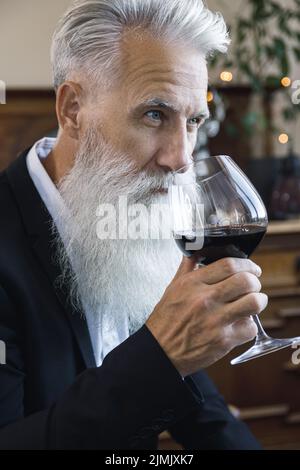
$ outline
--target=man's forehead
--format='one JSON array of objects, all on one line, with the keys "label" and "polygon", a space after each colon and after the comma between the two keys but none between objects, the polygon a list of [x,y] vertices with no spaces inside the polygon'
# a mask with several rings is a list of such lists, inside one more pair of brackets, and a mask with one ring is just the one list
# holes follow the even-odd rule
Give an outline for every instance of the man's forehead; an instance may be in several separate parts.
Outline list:
[{"label": "man's forehead", "polygon": [[180,93],[190,94],[195,93],[199,90],[206,91],[208,83],[208,74],[206,64],[197,64],[197,69],[191,70],[193,64],[177,64],[172,67],[165,63],[155,64],[148,63],[143,66],[137,67],[132,70],[125,70],[123,84],[130,92],[147,97],[147,93],[153,93],[160,94],[165,92],[169,94],[174,94],[176,99],[180,87]]},{"label": "man's forehead", "polygon": [[175,68],[171,69],[160,67],[153,68],[149,66],[136,72],[136,76],[132,77],[130,83],[127,76],[127,83],[124,84],[129,94],[136,99],[140,101],[144,101],[158,99],[172,103],[176,106],[180,107],[183,101],[192,101],[203,98],[207,93],[208,79],[207,70],[198,71],[198,73],[188,72],[183,72]]},{"label": "man's forehead", "polygon": [[150,37],[145,44],[135,44],[135,38],[133,37],[124,44],[122,58],[122,83],[125,90],[130,94],[138,96],[148,92],[159,93],[163,91],[178,93],[180,87],[184,93],[191,94],[199,89],[206,89],[208,81],[207,63],[204,55],[187,45],[181,45],[175,46]]}]

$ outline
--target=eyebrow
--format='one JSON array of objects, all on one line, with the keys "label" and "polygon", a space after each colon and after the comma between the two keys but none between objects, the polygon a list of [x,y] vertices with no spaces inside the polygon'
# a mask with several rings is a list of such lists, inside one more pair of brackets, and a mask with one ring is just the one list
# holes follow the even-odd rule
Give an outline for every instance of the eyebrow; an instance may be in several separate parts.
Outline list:
[{"label": "eyebrow", "polygon": [[[147,107],[155,107],[163,109],[166,109],[175,113],[180,113],[180,109],[177,106],[170,102],[166,100],[159,98],[152,98],[154,99],[149,99],[144,101],[137,106],[134,110],[133,112],[136,113]],[[199,118],[208,119],[210,116],[210,111],[206,109],[193,116],[193,118]]]}]

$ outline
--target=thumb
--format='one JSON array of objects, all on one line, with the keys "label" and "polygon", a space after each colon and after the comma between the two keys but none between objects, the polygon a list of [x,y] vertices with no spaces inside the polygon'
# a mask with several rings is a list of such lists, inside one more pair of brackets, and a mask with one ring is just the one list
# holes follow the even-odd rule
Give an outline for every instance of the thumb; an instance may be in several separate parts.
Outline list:
[{"label": "thumb", "polygon": [[189,257],[183,256],[182,262],[181,263],[174,277],[174,280],[183,275],[193,271],[195,267],[196,263],[196,261],[194,257]]}]

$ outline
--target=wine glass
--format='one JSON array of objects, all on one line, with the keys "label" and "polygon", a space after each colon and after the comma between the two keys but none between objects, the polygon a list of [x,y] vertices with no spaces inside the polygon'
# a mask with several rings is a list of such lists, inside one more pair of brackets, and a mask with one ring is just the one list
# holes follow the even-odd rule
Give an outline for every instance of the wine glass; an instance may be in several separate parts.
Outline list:
[{"label": "wine glass", "polygon": [[[230,157],[224,155],[206,158],[194,162],[173,173],[169,188],[169,202],[171,211],[173,235],[178,246],[185,256],[195,256],[199,265],[206,265],[219,259],[227,257],[248,258],[253,252],[265,235],[268,224],[268,219],[266,209],[259,195],[247,177]],[[255,343],[249,350],[231,361],[232,366],[290,346],[299,341],[300,337],[280,339],[273,339],[266,334],[258,316],[254,314],[253,319],[257,326],[258,332]]]}]

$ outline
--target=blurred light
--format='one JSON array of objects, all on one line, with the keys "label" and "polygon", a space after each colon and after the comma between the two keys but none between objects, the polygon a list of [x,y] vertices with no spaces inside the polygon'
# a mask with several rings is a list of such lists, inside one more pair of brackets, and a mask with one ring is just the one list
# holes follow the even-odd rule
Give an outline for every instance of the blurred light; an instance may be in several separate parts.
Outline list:
[{"label": "blurred light", "polygon": [[220,75],[221,80],[225,82],[231,82],[233,78],[233,74],[232,73],[227,71],[223,71]]},{"label": "blurred light", "polygon": [[283,77],[281,80],[281,85],[284,87],[289,87],[291,84],[291,79],[288,77]]},{"label": "blurred light", "polygon": [[207,97],[207,102],[212,102],[214,100],[214,96],[213,92],[209,91],[208,90]]},{"label": "blurred light", "polygon": [[279,135],[278,139],[279,143],[283,144],[287,144],[289,140],[289,136],[287,134],[283,133]]}]

